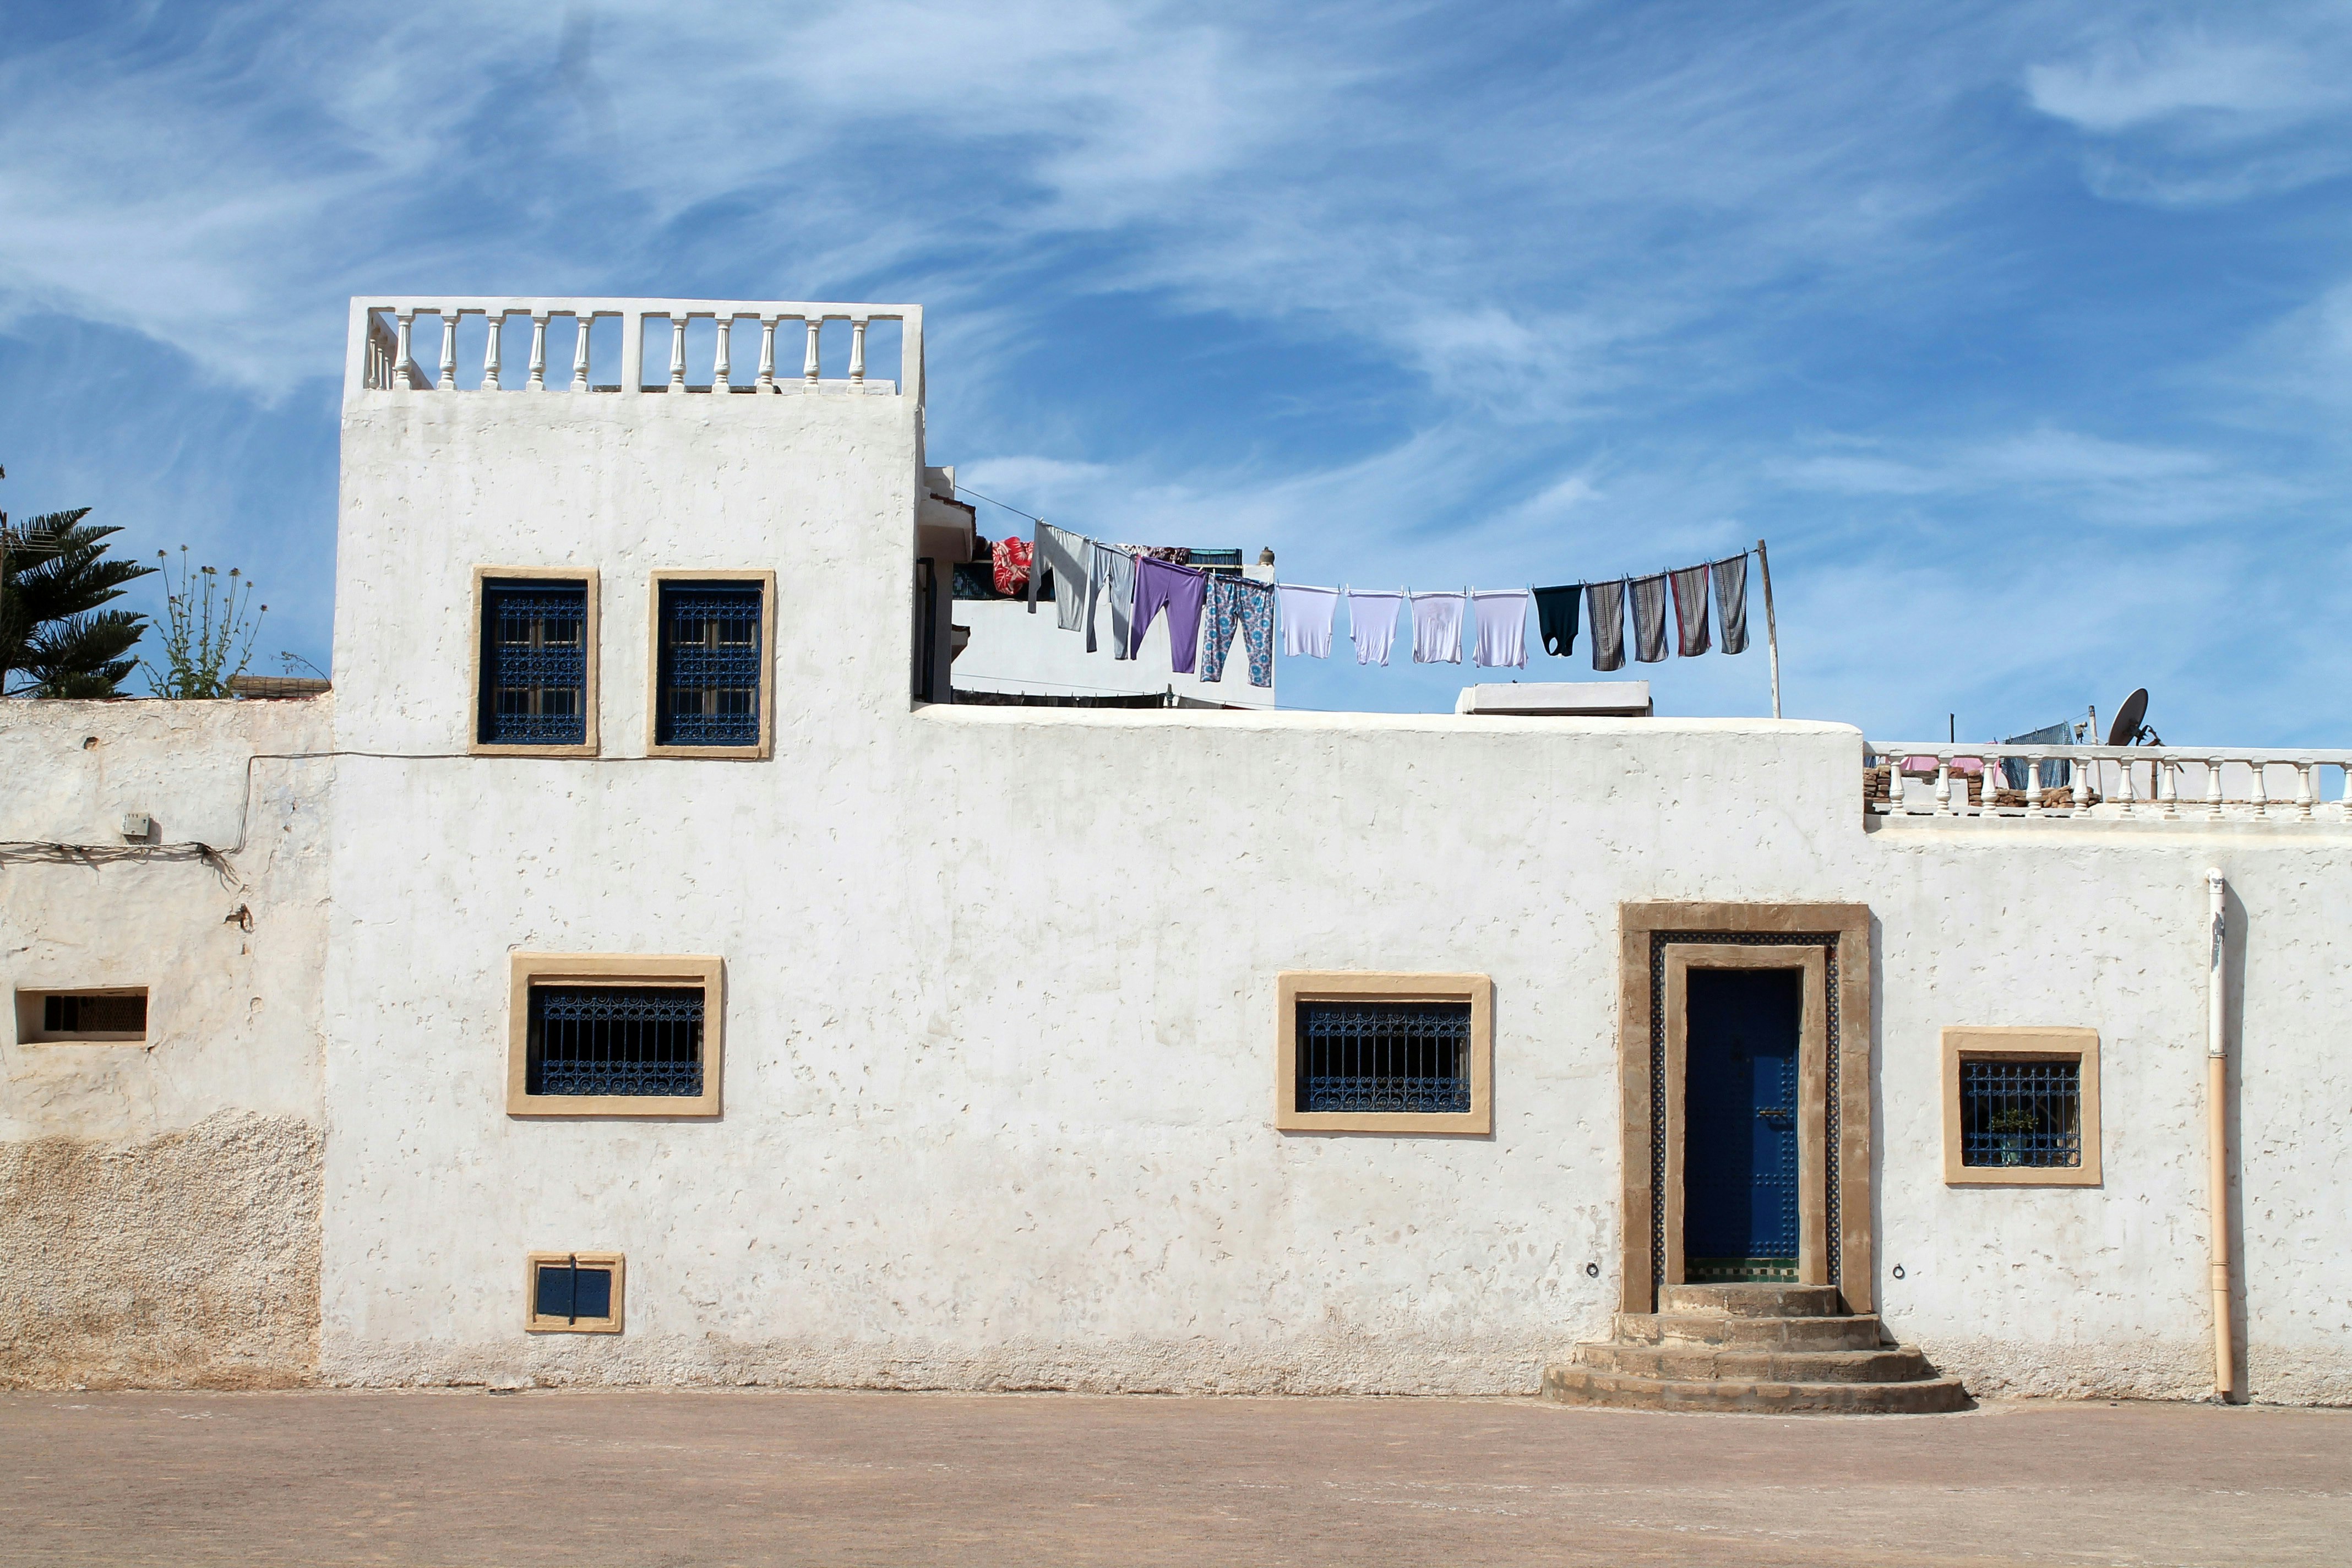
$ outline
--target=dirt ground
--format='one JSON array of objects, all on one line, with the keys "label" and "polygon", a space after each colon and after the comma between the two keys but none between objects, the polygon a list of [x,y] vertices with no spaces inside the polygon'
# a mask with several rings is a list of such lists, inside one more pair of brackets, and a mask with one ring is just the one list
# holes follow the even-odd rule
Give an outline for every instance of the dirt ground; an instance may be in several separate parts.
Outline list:
[{"label": "dirt ground", "polygon": [[0,1394],[0,1562],[10,1563],[226,1563],[530,1565],[1216,1563],[2185,1564],[2352,1563],[2352,1412],[2032,1401],[1939,1416],[1783,1417],[1574,1411],[1530,1400],[1178,1398],[766,1392],[461,1392]]}]

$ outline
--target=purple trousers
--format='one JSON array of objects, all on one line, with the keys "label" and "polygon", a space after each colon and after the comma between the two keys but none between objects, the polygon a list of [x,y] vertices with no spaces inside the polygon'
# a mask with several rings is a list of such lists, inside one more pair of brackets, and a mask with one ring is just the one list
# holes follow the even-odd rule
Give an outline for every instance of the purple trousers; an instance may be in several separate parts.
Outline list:
[{"label": "purple trousers", "polygon": [[1193,674],[1207,581],[1203,573],[1147,557],[1136,561],[1135,605],[1129,649],[1139,649],[1155,616],[1164,606],[1168,614],[1173,673]]}]

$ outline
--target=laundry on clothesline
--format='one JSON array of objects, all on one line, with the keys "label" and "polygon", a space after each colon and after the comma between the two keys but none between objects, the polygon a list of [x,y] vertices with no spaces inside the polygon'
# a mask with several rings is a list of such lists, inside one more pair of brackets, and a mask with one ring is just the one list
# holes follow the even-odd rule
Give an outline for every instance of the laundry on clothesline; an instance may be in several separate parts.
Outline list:
[{"label": "laundry on clothesline", "polygon": [[1525,631],[1528,611],[1532,596],[1528,589],[1475,591],[1472,595],[1475,622],[1475,663],[1488,668],[1518,668],[1527,665]]},{"label": "laundry on clothesline", "polygon": [[1329,653],[1334,617],[1339,595],[1339,589],[1284,584],[1276,585],[1282,630],[1284,653],[1290,657],[1326,658]]},{"label": "laundry on clothesline", "polygon": [[1034,614],[1042,579],[1049,573],[1055,584],[1054,600],[1060,629],[1077,631],[1083,624],[1090,590],[1093,542],[1048,523],[1038,523],[1034,546],[1034,561],[1044,571],[1032,571],[1028,584],[1029,613]]},{"label": "laundry on clothesline", "polygon": [[1416,663],[1460,663],[1461,658],[1462,621],[1467,595],[1461,593],[1407,593],[1413,621],[1413,658]]},{"label": "laundry on clothesline", "polygon": [[1411,591],[1271,584],[1240,574],[1238,552],[1111,544],[1036,520],[1032,539],[1002,538],[988,553],[999,595],[1026,597],[1033,615],[1040,599],[1051,599],[1060,629],[1084,631],[1089,654],[1102,647],[1101,615],[1108,600],[1109,648],[1115,659],[1133,659],[1155,621],[1168,619],[1171,671],[1220,682],[1239,637],[1251,685],[1271,687],[1274,647],[1293,658],[1328,658],[1339,602],[1349,607],[1349,639],[1360,665],[1389,664],[1401,610],[1410,609],[1414,663],[1463,663],[1487,668],[1526,668],[1528,615],[1534,610],[1542,647],[1551,657],[1570,657],[1586,634],[1595,671],[1621,670],[1627,661],[1627,617],[1630,605],[1633,659],[1647,663],[1703,655],[1717,645],[1727,655],[1746,652],[1748,552],[1664,572],[1536,588]]},{"label": "laundry on clothesline", "polygon": [[1404,597],[1402,591],[1363,591],[1348,589],[1351,637],[1360,665],[1387,666],[1392,647],[1398,613]]}]

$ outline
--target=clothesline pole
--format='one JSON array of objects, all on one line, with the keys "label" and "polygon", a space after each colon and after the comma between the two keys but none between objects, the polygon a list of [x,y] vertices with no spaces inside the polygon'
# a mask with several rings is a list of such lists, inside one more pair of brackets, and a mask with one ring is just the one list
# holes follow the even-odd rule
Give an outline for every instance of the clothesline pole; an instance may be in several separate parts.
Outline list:
[{"label": "clothesline pole", "polygon": [[1027,614],[1034,616],[1036,610],[1039,580],[1042,574],[1040,563],[1043,560],[1044,533],[1046,525],[1042,518],[1033,519],[1032,555],[1027,584]]},{"label": "clothesline pole", "polygon": [[1765,541],[1759,538],[1756,548],[1761,576],[1767,618],[1772,716],[1777,720],[1781,717],[1780,667],[1777,642],[1777,631],[1770,574]]}]

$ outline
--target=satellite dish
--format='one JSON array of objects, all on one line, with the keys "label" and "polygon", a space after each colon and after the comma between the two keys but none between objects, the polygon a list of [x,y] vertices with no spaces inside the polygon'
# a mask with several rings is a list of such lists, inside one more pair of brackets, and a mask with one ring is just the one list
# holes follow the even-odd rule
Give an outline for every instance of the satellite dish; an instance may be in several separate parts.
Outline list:
[{"label": "satellite dish", "polygon": [[2105,744],[2113,748],[2149,743],[2162,744],[2161,738],[2143,723],[2148,702],[2148,692],[2143,688],[2135,690],[2123,703],[2110,728]]}]

